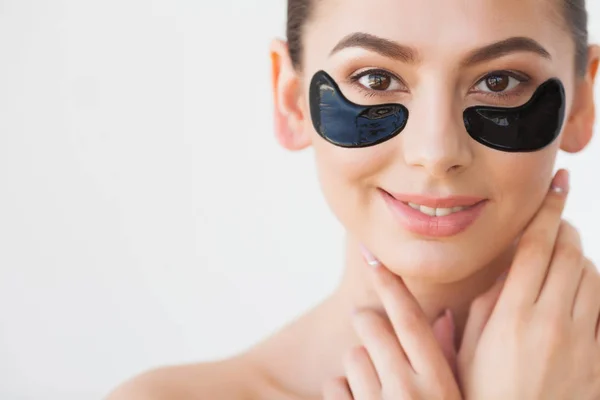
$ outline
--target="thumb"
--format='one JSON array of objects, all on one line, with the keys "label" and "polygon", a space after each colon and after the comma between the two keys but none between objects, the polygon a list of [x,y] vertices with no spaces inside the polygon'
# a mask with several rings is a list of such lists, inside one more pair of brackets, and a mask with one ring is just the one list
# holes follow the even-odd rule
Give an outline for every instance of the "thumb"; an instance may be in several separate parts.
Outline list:
[{"label": "thumb", "polygon": [[454,341],[455,341],[455,329],[454,318],[451,310],[447,309],[446,312],[435,321],[432,328],[434,335],[441,347],[443,353],[450,366],[455,377],[457,377],[457,354]]},{"label": "thumb", "polygon": [[489,290],[475,299],[471,304],[459,352],[459,356],[461,363],[469,362],[473,357],[476,348],[482,333],[492,313],[504,285],[506,273],[498,279],[498,280]]}]

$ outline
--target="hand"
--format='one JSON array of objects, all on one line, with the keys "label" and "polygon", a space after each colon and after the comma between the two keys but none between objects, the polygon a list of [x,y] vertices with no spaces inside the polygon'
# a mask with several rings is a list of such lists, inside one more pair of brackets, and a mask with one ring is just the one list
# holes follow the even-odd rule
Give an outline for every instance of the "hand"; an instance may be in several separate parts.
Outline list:
[{"label": "hand", "polygon": [[[433,331],[444,332],[453,332],[451,315],[447,313],[438,319],[433,330],[420,307],[401,279],[386,268],[379,264],[372,267],[375,288],[382,302],[388,318],[373,310],[368,309],[359,311],[353,316],[355,329],[363,345],[352,350],[344,363],[346,377],[335,379],[324,386],[324,400],[426,399],[430,400],[441,399],[456,400],[462,398],[452,370]],[[452,336],[445,336],[446,347],[452,347]]]},{"label": "hand", "polygon": [[541,207],[524,232],[504,284],[499,283],[472,305],[458,357],[460,381],[465,398],[470,400],[519,399],[559,399],[600,400],[600,338],[598,334],[598,325],[600,310],[600,276],[591,261],[583,256],[579,235],[571,225],[561,220],[568,186],[568,174],[560,170],[555,179],[565,189],[561,194],[551,190]]}]

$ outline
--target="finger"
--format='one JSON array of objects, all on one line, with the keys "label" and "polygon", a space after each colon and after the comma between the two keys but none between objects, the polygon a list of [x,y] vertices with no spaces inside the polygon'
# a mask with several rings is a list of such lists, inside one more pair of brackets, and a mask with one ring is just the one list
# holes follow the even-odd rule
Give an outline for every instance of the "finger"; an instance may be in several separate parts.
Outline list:
[{"label": "finger", "polygon": [[374,276],[374,285],[391,322],[393,329],[412,368],[416,373],[430,376],[441,377],[445,369],[450,376],[452,372],[436,339],[429,323],[421,308],[400,277],[394,274],[385,267],[381,265],[372,268]]},{"label": "finger", "polygon": [[340,378],[336,378],[325,383],[322,391],[324,400],[354,400],[347,382],[345,378],[341,377]]},{"label": "finger", "polygon": [[447,309],[444,314],[435,321],[432,328],[434,335],[441,347],[443,353],[456,379],[457,376],[456,350],[455,343],[455,327],[453,315],[451,310]]},{"label": "finger", "polygon": [[500,305],[515,306],[532,305],[537,299],[548,269],[566,200],[566,195],[568,191],[568,172],[562,169],[557,172],[553,180],[552,186],[538,211],[524,230],[518,245],[504,288],[498,301]]},{"label": "finger", "polygon": [[347,381],[354,399],[359,400],[377,400],[381,399],[381,385],[375,368],[371,360],[367,351],[362,345],[351,350],[345,360],[344,365]]},{"label": "finger", "polygon": [[394,380],[401,376],[406,376],[410,370],[410,366],[407,358],[391,326],[385,317],[372,310],[358,310],[353,317],[353,323],[355,331],[366,349],[378,377],[378,382],[384,384],[385,377],[395,377]]},{"label": "finger", "polygon": [[581,327],[583,332],[591,332],[593,338],[596,338],[596,332],[598,316],[600,312],[600,276],[592,261],[585,257],[583,264],[584,265],[581,280],[572,310],[573,321]]},{"label": "finger", "polygon": [[597,318],[596,335],[596,340],[599,345],[600,345],[600,312]]},{"label": "finger", "polygon": [[553,310],[561,312],[570,317],[583,270],[584,258],[582,251],[581,241],[579,233],[572,225],[563,220],[560,225],[554,249],[548,270],[547,276],[545,280],[538,299],[536,303],[549,307]]},{"label": "finger", "polygon": [[600,345],[600,312],[597,318],[596,331],[596,340]]},{"label": "finger", "polygon": [[464,365],[469,364],[472,359],[483,331],[493,311],[505,283],[504,278],[497,281],[494,285],[483,294],[476,298],[471,304],[458,355],[459,362]]}]

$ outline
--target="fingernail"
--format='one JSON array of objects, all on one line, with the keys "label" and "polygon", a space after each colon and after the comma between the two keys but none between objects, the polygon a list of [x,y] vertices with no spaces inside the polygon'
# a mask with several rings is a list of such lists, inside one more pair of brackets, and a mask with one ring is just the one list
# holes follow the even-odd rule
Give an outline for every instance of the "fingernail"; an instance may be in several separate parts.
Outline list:
[{"label": "fingernail", "polygon": [[553,180],[551,185],[551,189],[556,193],[564,193],[568,192],[569,188],[569,172],[564,169],[560,169],[556,174]]},{"label": "fingernail", "polygon": [[380,265],[380,262],[375,257],[365,246],[361,244],[360,246],[360,250],[362,254],[364,259],[367,263],[369,265],[373,267],[376,267]]}]

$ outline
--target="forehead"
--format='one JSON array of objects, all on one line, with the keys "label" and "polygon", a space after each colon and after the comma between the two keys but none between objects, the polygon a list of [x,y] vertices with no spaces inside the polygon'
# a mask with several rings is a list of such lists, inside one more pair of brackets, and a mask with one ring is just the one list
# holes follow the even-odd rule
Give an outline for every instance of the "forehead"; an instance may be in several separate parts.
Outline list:
[{"label": "forehead", "polygon": [[366,32],[417,48],[424,58],[444,57],[450,53],[459,54],[489,43],[516,36],[530,37],[539,42],[545,47],[554,59],[564,58],[565,52],[575,52],[569,35],[562,25],[562,20],[556,0],[322,0],[314,2],[317,6],[313,20],[306,31],[307,40],[313,39],[309,46],[308,52],[327,54],[341,38],[353,32]]}]

